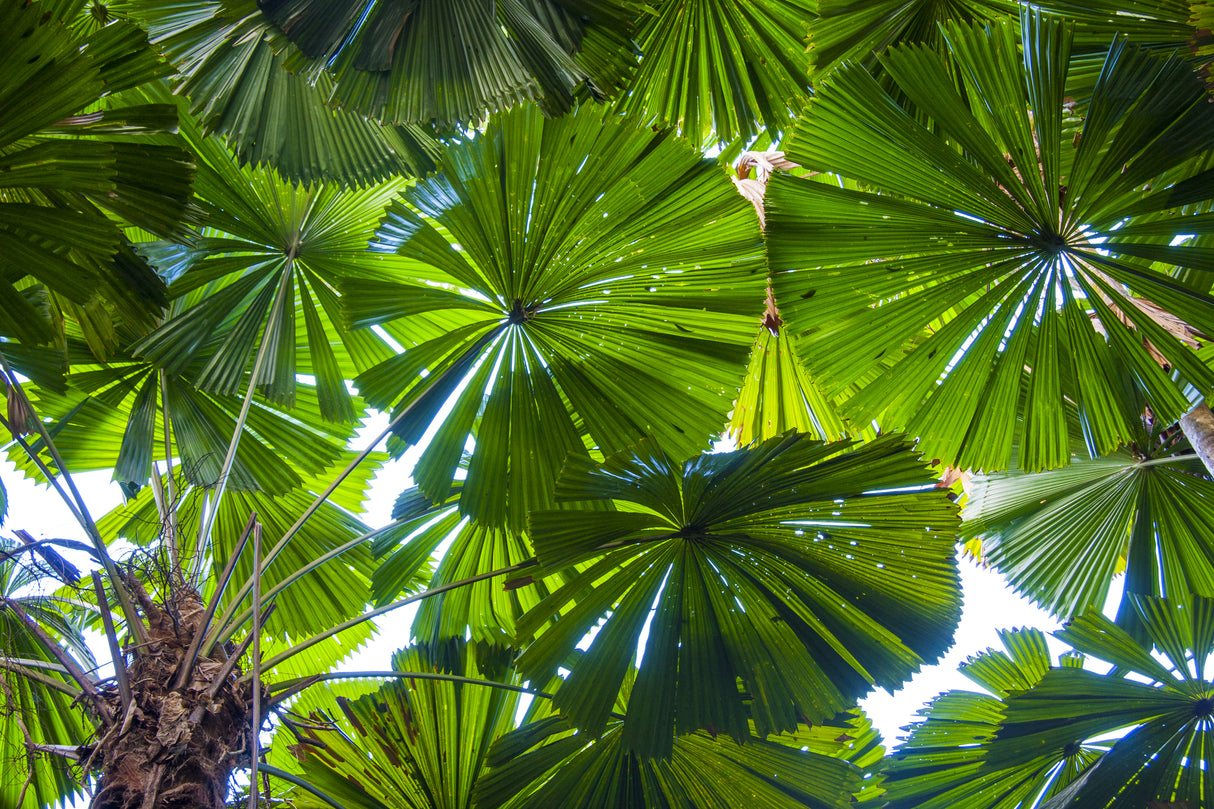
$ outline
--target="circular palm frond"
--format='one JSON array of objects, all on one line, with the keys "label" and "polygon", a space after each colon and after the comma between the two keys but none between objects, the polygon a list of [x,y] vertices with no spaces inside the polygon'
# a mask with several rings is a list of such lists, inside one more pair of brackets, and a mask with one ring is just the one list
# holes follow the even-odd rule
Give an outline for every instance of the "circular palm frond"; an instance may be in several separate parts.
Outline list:
[{"label": "circular palm frond", "polygon": [[816,15],[816,3],[806,0],[662,0],[654,5],[656,13],[643,16],[636,40],[643,54],[637,71],[619,105],[626,112],[655,117],[677,127],[684,136],[696,143],[750,141],[762,131],[775,141],[791,126],[792,118],[810,94],[811,52],[805,44]]},{"label": "circular palm frond", "polygon": [[[1062,667],[1034,671],[1030,678],[1004,679],[996,691],[1000,699],[956,705],[942,698],[925,712],[927,717],[895,755],[886,778],[894,808],[939,809],[959,805],[1008,809],[1125,809],[1148,806],[1202,806],[1214,786],[1208,739],[1214,719],[1214,685],[1206,669],[1214,650],[1214,601],[1196,596],[1187,606],[1164,599],[1143,596],[1132,599],[1145,640],[1137,640],[1097,611],[1087,613],[1055,634],[1080,654],[1064,657]],[[1114,669],[1103,675],[1081,668],[1082,655],[1106,660]]]},{"label": "circular palm frond", "polygon": [[1194,334],[1214,334],[1214,300],[1198,281],[1211,268],[1209,250],[1185,242],[1214,228],[1214,215],[1203,213],[1212,198],[1208,152],[1214,144],[1214,107],[1185,60],[1156,56],[1118,41],[1107,52],[1101,76],[1081,119],[1071,113],[1065,91],[1071,47],[1070,29],[1057,19],[1026,10],[1020,40],[1011,21],[984,27],[946,26],[950,60],[922,46],[889,49],[882,62],[900,89],[931,122],[930,128],[898,107],[865,70],[846,66],[826,79],[798,127],[789,157],[808,169],[832,172],[862,185],[863,191],[777,175],[768,190],[768,238],[774,289],[787,325],[805,338],[798,347],[830,396],[846,394],[842,414],[902,427],[921,438],[924,451],[947,465],[990,470],[1006,467],[1018,438],[1021,466],[1030,471],[1064,465],[1070,460],[1063,403],[1075,401],[1093,455],[1108,452],[1134,436],[1134,418],[1117,405],[1121,382],[1114,368],[1123,368],[1159,420],[1175,420],[1190,407],[1185,386],[1214,390],[1214,373],[1193,352]]},{"label": "circular palm frond", "polygon": [[[354,327],[394,323],[406,335],[431,322],[449,323],[446,332],[432,339],[425,332],[411,339],[417,346],[359,375],[355,383],[370,405],[396,413],[396,446],[423,444],[413,475],[421,492],[436,503],[445,501],[467,452],[460,511],[485,525],[522,531],[529,511],[553,506],[552,489],[565,457],[615,452],[650,433],[681,455],[701,451],[721,428],[743,371],[755,313],[761,310],[765,283],[761,238],[753,210],[719,167],[667,132],[657,132],[586,107],[563,119],[544,119],[535,108],[522,108],[493,119],[484,132],[449,150],[440,161],[441,173],[410,188],[390,210],[374,247],[409,258],[418,269],[381,273],[378,280],[353,279],[342,284],[343,303]],[[446,282],[421,286],[415,279],[418,271]]]},{"label": "circular palm frond", "polygon": [[266,0],[257,6],[307,58],[328,66],[334,74],[333,102],[379,121],[402,123],[436,123],[443,127],[476,123],[488,113],[530,100],[539,103],[549,115],[566,114],[580,95],[606,96],[617,92],[635,59],[627,32],[643,6],[635,0],[459,0],[430,1],[344,0],[337,2],[306,0]]},{"label": "circular palm frond", "polygon": [[[1062,747],[1050,746],[1014,766],[994,767],[986,764],[987,749],[999,730],[1009,695],[1034,687],[1053,669],[1044,634],[1037,630],[1012,630],[999,632],[1005,650],[990,649],[963,662],[961,671],[988,692],[951,691],[940,695],[918,713],[922,719],[910,728],[910,734],[881,765],[888,809],[948,809],[958,806],[986,809],[1029,809],[1053,798],[1076,781],[1107,751],[1108,743],[1070,742]],[[1083,655],[1063,654],[1060,665],[1065,668],[1082,667]]]},{"label": "circular palm frond", "polygon": [[[935,484],[905,438],[891,434],[854,449],[848,442],[825,444],[791,433],[744,450],[696,457],[679,464],[650,441],[598,463],[571,457],[556,489],[559,501],[598,501],[616,506],[615,512],[541,511],[532,514],[532,537],[542,569],[558,570],[574,563],[591,563],[520,622],[521,640],[535,635],[555,614],[561,616],[525,647],[518,666],[534,682],[544,682],[564,666],[572,671],[555,694],[554,705],[586,732],[601,733],[634,657],[644,655],[628,704],[621,744],[642,756],[668,755],[675,735],[708,728],[744,742],[754,729],[761,737],[832,717],[875,685],[893,689],[950,645],[960,608],[954,552],[955,506]],[[577,652],[589,633],[594,637],[584,655]]]}]

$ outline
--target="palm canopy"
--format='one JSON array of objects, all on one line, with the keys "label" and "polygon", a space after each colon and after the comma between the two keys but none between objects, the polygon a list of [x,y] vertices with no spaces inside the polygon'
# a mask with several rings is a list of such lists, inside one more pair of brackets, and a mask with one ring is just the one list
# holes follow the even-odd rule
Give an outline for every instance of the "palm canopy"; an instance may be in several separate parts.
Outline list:
[{"label": "palm canopy", "polygon": [[[475,438],[460,499],[461,512],[487,525],[523,529],[528,511],[551,506],[553,485],[565,456],[615,452],[649,434],[681,454],[700,451],[722,424],[745,360],[753,313],[762,308],[762,248],[755,215],[718,166],[667,133],[586,108],[560,119],[545,119],[532,107],[494,117],[483,132],[449,149],[440,162],[441,173],[410,188],[390,210],[372,247],[406,257],[416,269],[342,284],[343,304],[354,327],[397,321],[406,335],[423,314],[447,325],[441,337],[417,336],[416,347],[357,376],[358,390],[374,408],[393,409],[398,447],[428,441],[412,473],[422,494],[438,503],[447,499],[470,434]],[[445,403],[451,410],[436,428],[430,425]],[[417,272],[440,283],[417,284]]]},{"label": "palm canopy", "polygon": [[963,540],[980,538],[983,556],[1022,593],[1065,619],[1104,605],[1116,573],[1127,572],[1117,620],[1128,629],[1137,625],[1137,612],[1132,608],[1130,595],[1168,596],[1179,604],[1188,604],[1191,594],[1214,597],[1214,550],[1208,542],[1214,527],[1214,485],[1178,427],[1141,426],[1132,442],[1111,454],[1094,459],[1077,458],[1069,467],[1030,475],[1015,471],[977,475],[969,482],[961,532]]},{"label": "palm canopy", "polygon": [[[601,733],[635,654],[644,657],[628,702],[621,744],[642,756],[669,755],[673,736],[708,727],[744,742],[754,729],[761,737],[832,717],[876,684],[893,689],[948,646],[960,611],[954,554],[955,506],[927,478],[921,461],[901,436],[890,435],[853,449],[848,443],[824,444],[791,433],[741,451],[696,456],[680,464],[651,441],[597,463],[571,457],[556,489],[559,501],[598,501],[615,505],[615,512],[537,511],[531,516],[532,536],[541,567],[553,571],[577,562],[592,562],[524,618],[519,632],[524,641],[559,612],[561,618],[526,645],[517,665],[534,682],[545,682],[563,666],[571,669],[552,702],[582,730]],[[578,655],[575,648],[597,627],[588,651]]]},{"label": "palm canopy", "polygon": [[930,128],[898,107],[865,70],[846,66],[826,79],[798,125],[789,157],[809,168],[832,172],[863,185],[866,191],[777,175],[768,190],[768,241],[774,288],[788,326],[803,336],[804,356],[830,395],[845,395],[843,414],[904,426],[920,437],[925,452],[949,465],[991,470],[1007,466],[1016,439],[1023,469],[1063,466],[1069,459],[1063,401],[1076,401],[1091,454],[1108,452],[1133,437],[1133,421],[1118,405],[1114,362],[1127,369],[1137,390],[1160,420],[1176,419],[1189,408],[1185,384],[1210,391],[1214,375],[1169,328],[1177,321],[1211,334],[1214,301],[1199,282],[1172,277],[1183,269],[1201,276],[1209,269],[1209,250],[1183,243],[1184,236],[1206,232],[1210,215],[1176,216],[1211,197],[1204,155],[1214,139],[1214,110],[1185,61],[1151,55],[1118,41],[1107,53],[1101,77],[1081,120],[1068,113],[1064,91],[1071,43],[1070,28],[1057,19],[1026,11],[1022,49],[1013,23],[946,26],[949,51],[962,79],[955,84],[941,55],[916,45],[891,48],[882,60],[900,89],[931,122]]}]

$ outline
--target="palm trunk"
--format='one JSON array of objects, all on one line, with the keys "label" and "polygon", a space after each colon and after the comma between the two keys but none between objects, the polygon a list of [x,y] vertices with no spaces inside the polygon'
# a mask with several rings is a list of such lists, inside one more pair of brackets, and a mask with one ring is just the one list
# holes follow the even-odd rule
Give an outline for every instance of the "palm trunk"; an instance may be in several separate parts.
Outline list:
[{"label": "palm trunk", "polygon": [[1204,401],[1195,407],[1180,420],[1181,429],[1187,438],[1198,456],[1203,462],[1210,475],[1214,477],[1214,414]]},{"label": "palm trunk", "polygon": [[[134,580],[129,581],[147,618],[148,645],[132,661],[129,672],[133,695],[130,710],[105,731],[94,749],[81,750],[101,771],[100,788],[93,800],[92,809],[223,809],[233,769],[244,764],[249,752],[251,687],[230,674],[223,675],[221,659],[199,659],[187,687],[175,691],[171,685],[195,634],[202,630],[203,606],[196,592],[176,583],[168,605],[157,606]],[[217,689],[211,679],[218,675],[225,679]],[[119,711],[118,693],[108,694]]]}]

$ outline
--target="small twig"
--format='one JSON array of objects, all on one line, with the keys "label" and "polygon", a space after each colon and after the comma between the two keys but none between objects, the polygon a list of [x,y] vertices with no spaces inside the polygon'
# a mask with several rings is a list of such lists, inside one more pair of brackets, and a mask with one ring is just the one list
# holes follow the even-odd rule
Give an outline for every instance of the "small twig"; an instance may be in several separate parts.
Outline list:
[{"label": "small twig", "polygon": [[55,755],[74,761],[79,762],[80,756],[79,747],[70,745],[42,744],[26,744],[31,751]]},{"label": "small twig", "polygon": [[[35,746],[31,735],[18,710],[13,714],[15,721],[21,732],[24,738],[27,749],[32,752]],[[26,777],[15,804],[16,807],[21,807],[23,803],[28,789],[32,782],[36,770],[31,760]]]},{"label": "small twig", "polygon": [[124,655],[118,640],[105,594],[104,585],[100,579],[94,579],[94,587],[97,597],[107,641],[115,671],[116,678],[124,713],[129,713],[133,700]]}]

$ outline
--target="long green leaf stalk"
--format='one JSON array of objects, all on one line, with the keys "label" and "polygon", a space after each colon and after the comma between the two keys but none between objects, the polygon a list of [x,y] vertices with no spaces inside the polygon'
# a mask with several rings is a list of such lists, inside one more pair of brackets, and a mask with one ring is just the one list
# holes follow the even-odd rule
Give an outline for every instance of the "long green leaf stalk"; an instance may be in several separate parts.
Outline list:
[{"label": "long green leaf stalk", "polygon": [[494,681],[442,673],[387,670],[369,670],[371,671],[337,672],[294,678],[270,685],[270,692],[277,695],[274,700],[277,705],[319,682],[346,679],[412,679],[440,681],[484,686],[547,699],[553,698],[553,694],[537,689]]},{"label": "long green leaf stalk", "polygon": [[191,587],[197,588],[201,578],[206,548],[209,542],[214,519],[221,505],[227,482],[264,365],[269,355],[272,339],[277,333],[277,323],[280,318],[293,265],[293,253],[287,258],[278,290],[264,329],[251,373],[249,382],[228,448],[211,498],[200,521],[201,527],[190,576]]},{"label": "long green leaf stalk", "polygon": [[[177,544],[178,533],[177,529],[176,494],[172,453],[171,423],[167,379],[164,371],[158,372],[162,409],[162,423],[166,473],[165,478],[165,497],[167,505],[166,522],[164,528],[169,551],[172,574],[175,581],[182,576],[179,551]],[[158,479],[157,475],[153,473],[153,479]]]},{"label": "long green leaf stalk", "polygon": [[[334,809],[346,809],[344,806],[326,794],[303,779],[295,775],[268,764],[263,763],[259,766],[263,773],[277,777],[302,789],[311,794]],[[257,785],[253,782],[250,786],[251,793],[255,794]]]},{"label": "long green leaf stalk", "polygon": [[[319,568],[333,559],[360,545],[380,534],[404,524],[407,520],[396,520],[382,527],[363,534],[312,560],[287,576],[263,594],[263,601],[270,601],[281,592],[304,576]],[[230,621],[209,634],[203,649],[203,654],[209,654],[217,643],[226,642],[253,614],[253,607],[248,607]],[[213,610],[215,602],[208,608]]]},{"label": "long green leaf stalk", "polygon": [[[346,621],[301,642],[272,657],[261,665],[265,669],[269,669],[319,643],[352,627],[386,613],[428,597],[481,581],[533,567],[539,563],[536,559],[530,559],[516,564],[439,586],[398,600]],[[241,679],[248,682],[250,675],[246,673]]]},{"label": "long green leaf stalk", "polygon": [[[423,393],[394,417],[383,431],[352,459],[342,472],[330,481],[329,485],[321,492],[275,545],[265,558],[263,569],[269,566],[299,531],[307,521],[328,499],[345,480],[404,419],[408,417],[418,402],[422,400]],[[441,371],[428,377],[429,383],[426,389],[431,389],[442,381],[453,368],[462,367],[461,362],[457,361],[450,364]],[[252,578],[245,582],[232,600],[233,610],[237,609],[252,588]],[[484,339],[470,348],[464,356],[477,352],[484,346]],[[214,642],[212,638],[206,649],[210,649]]]}]

